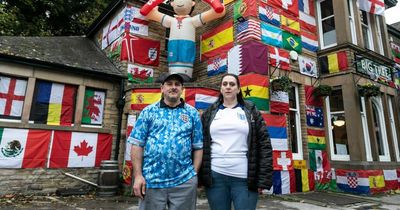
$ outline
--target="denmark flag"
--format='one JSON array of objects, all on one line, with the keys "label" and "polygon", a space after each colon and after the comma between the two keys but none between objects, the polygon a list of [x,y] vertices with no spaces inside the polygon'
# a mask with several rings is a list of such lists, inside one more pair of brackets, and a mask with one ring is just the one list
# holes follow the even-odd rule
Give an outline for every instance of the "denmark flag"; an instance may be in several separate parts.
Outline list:
[{"label": "denmark flag", "polygon": [[282,49],[271,46],[268,46],[269,64],[273,66],[281,68],[282,70],[286,70],[290,71],[290,65],[289,56],[289,52],[286,51]]}]

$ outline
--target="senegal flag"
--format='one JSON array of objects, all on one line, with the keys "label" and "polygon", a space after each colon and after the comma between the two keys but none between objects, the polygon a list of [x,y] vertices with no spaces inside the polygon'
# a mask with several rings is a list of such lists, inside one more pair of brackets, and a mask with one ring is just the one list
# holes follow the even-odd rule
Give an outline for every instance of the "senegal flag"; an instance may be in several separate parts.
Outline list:
[{"label": "senegal flag", "polygon": [[247,75],[243,75],[239,76],[241,86],[241,90],[244,98],[253,102],[259,110],[269,111],[269,78],[266,76],[258,74],[245,74]]},{"label": "senegal flag", "polygon": [[156,88],[158,89],[152,88],[154,89],[134,89],[132,90],[131,101],[131,109],[134,110],[141,110],[147,106],[148,105],[156,102],[160,100],[161,98],[161,93],[160,89]]}]

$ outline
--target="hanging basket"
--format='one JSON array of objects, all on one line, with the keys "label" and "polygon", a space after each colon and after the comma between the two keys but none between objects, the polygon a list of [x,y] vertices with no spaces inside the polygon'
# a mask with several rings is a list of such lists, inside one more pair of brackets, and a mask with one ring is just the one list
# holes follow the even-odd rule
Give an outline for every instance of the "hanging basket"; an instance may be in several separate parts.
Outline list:
[{"label": "hanging basket", "polygon": [[278,77],[271,80],[271,85],[272,91],[283,91],[287,92],[290,91],[292,84],[292,82],[290,78],[286,76],[281,76],[283,77]]},{"label": "hanging basket", "polygon": [[368,84],[360,86],[359,88],[359,92],[361,96],[368,98],[368,97],[372,97],[379,96],[381,94],[380,89],[380,87],[376,85],[369,83]]},{"label": "hanging basket", "polygon": [[332,94],[332,90],[333,90],[331,86],[327,85],[320,85],[316,87],[313,91],[314,98],[315,97],[323,97],[330,96]]}]

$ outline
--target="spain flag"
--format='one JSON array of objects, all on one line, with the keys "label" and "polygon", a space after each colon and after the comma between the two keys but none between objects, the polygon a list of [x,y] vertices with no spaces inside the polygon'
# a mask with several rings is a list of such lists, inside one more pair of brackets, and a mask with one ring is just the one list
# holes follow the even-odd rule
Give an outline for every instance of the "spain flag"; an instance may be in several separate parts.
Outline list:
[{"label": "spain flag", "polygon": [[224,52],[226,52],[231,48],[233,47],[233,23],[232,21],[228,21],[208,32],[202,35],[200,39],[201,40],[200,51],[201,51],[200,60],[203,61],[211,58]]}]

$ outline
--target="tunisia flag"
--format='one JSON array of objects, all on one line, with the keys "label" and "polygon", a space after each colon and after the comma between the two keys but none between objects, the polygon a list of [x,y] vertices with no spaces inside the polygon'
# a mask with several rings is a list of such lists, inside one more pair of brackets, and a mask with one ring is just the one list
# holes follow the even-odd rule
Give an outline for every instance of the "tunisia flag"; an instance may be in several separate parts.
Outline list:
[{"label": "tunisia flag", "polygon": [[90,133],[75,132],[61,131],[54,131],[54,134],[48,166],[50,168],[84,167],[91,167],[100,166],[100,161],[110,159],[112,143],[112,134]]}]

